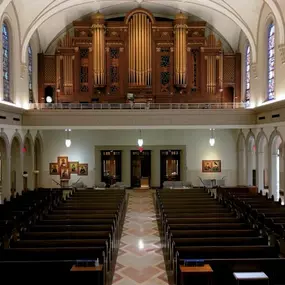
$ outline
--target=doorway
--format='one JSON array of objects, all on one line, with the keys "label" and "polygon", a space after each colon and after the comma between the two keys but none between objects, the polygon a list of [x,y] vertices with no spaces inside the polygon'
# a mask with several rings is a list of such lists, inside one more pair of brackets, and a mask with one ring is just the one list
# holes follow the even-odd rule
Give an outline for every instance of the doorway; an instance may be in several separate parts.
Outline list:
[{"label": "doorway", "polygon": [[131,153],[131,187],[133,188],[137,188],[141,187],[141,179],[143,178],[148,179],[149,184],[150,183],[151,175],[151,151],[149,150],[145,150],[141,152],[138,150],[132,150]]},{"label": "doorway", "polygon": [[180,171],[181,151],[179,150],[161,150],[160,153],[160,158],[161,172],[160,170],[161,176],[161,187],[163,187],[163,183],[166,181],[180,181]]},{"label": "doorway", "polygon": [[117,182],[121,182],[122,177],[121,158],[121,151],[119,150],[103,150],[105,151],[101,151],[101,181],[106,183],[106,186],[109,187]]}]

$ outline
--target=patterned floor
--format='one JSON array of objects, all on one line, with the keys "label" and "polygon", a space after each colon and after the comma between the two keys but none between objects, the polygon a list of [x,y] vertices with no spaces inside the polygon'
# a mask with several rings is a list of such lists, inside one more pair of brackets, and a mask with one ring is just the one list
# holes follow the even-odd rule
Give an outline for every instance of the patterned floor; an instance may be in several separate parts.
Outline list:
[{"label": "patterned floor", "polygon": [[144,285],[168,285],[168,283],[158,230],[153,202],[152,194],[151,190],[143,192],[131,191],[130,192],[128,208],[123,231],[115,272],[112,284],[121,285],[135,285],[139,284]]}]

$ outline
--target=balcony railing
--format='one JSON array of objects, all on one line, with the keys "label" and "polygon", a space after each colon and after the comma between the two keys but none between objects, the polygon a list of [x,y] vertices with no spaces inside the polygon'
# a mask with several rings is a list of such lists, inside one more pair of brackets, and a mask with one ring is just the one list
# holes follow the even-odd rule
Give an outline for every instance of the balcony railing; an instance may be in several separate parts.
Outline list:
[{"label": "balcony railing", "polygon": [[244,103],[33,103],[29,105],[29,110],[83,110],[176,110],[199,109],[245,109],[246,107]]}]

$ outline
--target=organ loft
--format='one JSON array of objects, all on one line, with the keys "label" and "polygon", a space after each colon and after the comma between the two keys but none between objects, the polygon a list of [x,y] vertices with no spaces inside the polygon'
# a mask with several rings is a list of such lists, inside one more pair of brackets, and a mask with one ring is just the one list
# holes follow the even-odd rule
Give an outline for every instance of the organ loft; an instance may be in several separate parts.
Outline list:
[{"label": "organ loft", "polygon": [[139,8],[131,11],[124,17],[106,19],[104,15],[99,12],[83,20],[74,21],[72,27],[55,41],[53,50],[39,55],[39,102],[44,103],[47,96],[51,96],[54,103],[87,103],[96,102],[121,103],[128,102],[129,94],[133,94],[134,102],[171,103],[233,103],[241,101],[241,55],[225,48],[224,43],[218,35],[207,31],[207,23],[203,21],[190,21],[186,15],[179,13],[173,19],[157,17],[147,10]]}]

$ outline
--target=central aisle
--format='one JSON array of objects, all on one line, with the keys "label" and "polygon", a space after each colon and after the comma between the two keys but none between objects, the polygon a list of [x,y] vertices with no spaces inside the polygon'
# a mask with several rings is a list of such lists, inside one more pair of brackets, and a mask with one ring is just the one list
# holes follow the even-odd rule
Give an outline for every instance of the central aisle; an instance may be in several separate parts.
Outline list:
[{"label": "central aisle", "polygon": [[121,285],[168,285],[168,283],[164,260],[158,230],[158,228],[153,200],[153,191],[149,190],[144,192],[129,191],[129,202],[121,240],[119,252],[117,260],[115,272],[112,284]]}]

